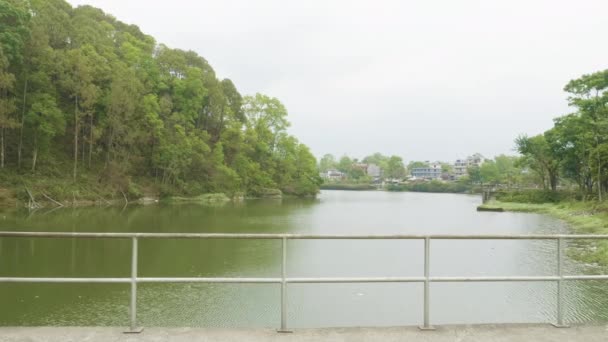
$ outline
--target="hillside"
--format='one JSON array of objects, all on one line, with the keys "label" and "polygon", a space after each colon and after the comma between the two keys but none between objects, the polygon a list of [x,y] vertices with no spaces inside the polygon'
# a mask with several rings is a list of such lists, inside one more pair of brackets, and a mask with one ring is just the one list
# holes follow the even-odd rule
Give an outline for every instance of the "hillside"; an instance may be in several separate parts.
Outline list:
[{"label": "hillside", "polygon": [[28,197],[26,187],[36,194],[63,200],[128,197],[130,201],[149,192],[166,196],[222,192],[231,196],[244,194],[254,196],[265,193],[269,189],[279,189],[285,193],[301,196],[317,194],[320,182],[316,168],[316,160],[307,147],[285,131],[289,125],[286,109],[278,99],[261,94],[242,96],[231,80],[218,78],[209,63],[195,52],[168,48],[143,32],[136,26],[123,23],[99,9],[89,6],[73,8],[63,0],[7,0],[0,2],[0,188],[25,201]]}]

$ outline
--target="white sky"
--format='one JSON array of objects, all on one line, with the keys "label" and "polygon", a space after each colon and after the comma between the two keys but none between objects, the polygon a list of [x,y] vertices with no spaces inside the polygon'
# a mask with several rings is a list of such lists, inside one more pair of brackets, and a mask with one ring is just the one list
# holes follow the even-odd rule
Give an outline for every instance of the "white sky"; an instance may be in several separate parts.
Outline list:
[{"label": "white sky", "polygon": [[232,79],[242,94],[262,93],[279,98],[288,108],[292,125],[290,132],[308,145],[317,156],[327,153],[360,157],[376,152],[399,155],[408,160],[451,160],[477,152],[489,157],[501,153],[513,153],[513,139],[520,134],[537,134],[551,127],[553,118],[569,112],[563,87],[569,80],[607,67],[608,55],[606,20],[608,0],[381,0],[367,1],[345,0],[209,0],[205,1],[97,0],[69,0],[73,5],[88,4],[101,8],[124,22],[138,25],[143,31],[171,47],[196,51],[211,63],[219,77]]}]

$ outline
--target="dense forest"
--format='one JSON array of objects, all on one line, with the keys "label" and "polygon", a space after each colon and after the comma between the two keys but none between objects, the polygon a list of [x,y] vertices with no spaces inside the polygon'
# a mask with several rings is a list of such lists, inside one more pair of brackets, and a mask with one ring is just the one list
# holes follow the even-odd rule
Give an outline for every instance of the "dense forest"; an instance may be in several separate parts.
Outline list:
[{"label": "dense forest", "polygon": [[560,187],[567,187],[574,186],[588,197],[596,197],[601,200],[608,187],[608,69],[581,77],[569,82],[564,89],[569,95],[568,100],[570,106],[574,109],[572,113],[556,118],[553,127],[542,134],[534,136],[520,136],[516,141],[517,149],[523,156],[525,165],[537,174],[543,186],[554,191]]},{"label": "dense forest", "polygon": [[287,133],[287,110],[277,99],[264,95],[242,96],[231,80],[218,78],[209,63],[195,52],[173,49],[158,43],[135,26],[123,23],[99,9],[89,6],[72,7],[64,0],[1,0],[0,5],[0,176],[4,185],[36,180],[35,185],[46,184],[43,180],[64,180],[62,187],[85,186],[125,193],[132,197],[141,196],[142,187],[152,188],[162,194],[196,194],[222,192],[232,195],[240,193],[255,196],[273,188],[295,195],[315,195],[320,184],[315,158],[306,146]]}]

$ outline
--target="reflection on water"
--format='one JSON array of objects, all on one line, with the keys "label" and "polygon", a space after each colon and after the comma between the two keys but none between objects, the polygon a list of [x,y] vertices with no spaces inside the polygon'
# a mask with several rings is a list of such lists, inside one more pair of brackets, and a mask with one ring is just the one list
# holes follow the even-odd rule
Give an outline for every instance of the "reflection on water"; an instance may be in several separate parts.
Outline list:
[{"label": "reflection on water", "polygon": [[[187,205],[116,208],[65,209],[31,214],[25,211],[7,212],[0,215],[0,229],[28,231],[125,232],[215,232],[345,234],[508,234],[563,233],[568,230],[561,222],[540,215],[508,213],[479,213],[474,210],[480,199],[475,196],[438,194],[324,191],[318,200],[252,201],[218,207]],[[139,320],[146,326],[180,326],[277,327],[279,320],[279,286],[275,284],[141,284],[138,293]],[[422,323],[422,284],[290,284],[288,290],[288,325],[294,327],[412,325]],[[49,284],[0,284],[0,325],[123,325],[127,324],[129,285]],[[140,276],[213,277],[261,277],[280,276],[281,241],[261,240],[144,240],[140,241],[139,266]],[[431,285],[431,321],[436,323],[543,322],[555,320],[555,283],[517,283],[435,283]],[[26,239],[0,238],[0,276],[128,277],[130,263],[130,241],[107,239]],[[296,240],[288,242],[288,275],[296,277],[385,276],[420,276],[423,272],[423,241]],[[440,241],[431,241],[431,276],[462,276],[545,275],[556,274],[555,241]],[[566,288],[567,319],[571,322],[608,320],[608,282],[568,282]],[[567,259],[566,274],[587,273],[585,266]]]}]

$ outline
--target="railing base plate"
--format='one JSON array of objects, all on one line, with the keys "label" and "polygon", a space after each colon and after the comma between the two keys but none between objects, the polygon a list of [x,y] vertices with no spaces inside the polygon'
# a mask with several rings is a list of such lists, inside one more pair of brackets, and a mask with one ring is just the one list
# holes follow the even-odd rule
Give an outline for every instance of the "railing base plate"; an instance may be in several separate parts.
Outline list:
[{"label": "railing base plate", "polygon": [[144,328],[142,327],[138,327],[134,329],[131,329],[123,331],[124,334],[138,334],[142,332],[143,332]]},{"label": "railing base plate", "polygon": [[281,329],[277,329],[276,332],[279,333],[293,333],[293,331],[291,330]]},{"label": "railing base plate", "polygon": [[556,324],[552,323],[551,325],[556,328],[570,328],[570,326],[566,324]]},{"label": "railing base plate", "polygon": [[419,329],[425,331],[432,331],[437,329],[433,326],[418,326]]}]

